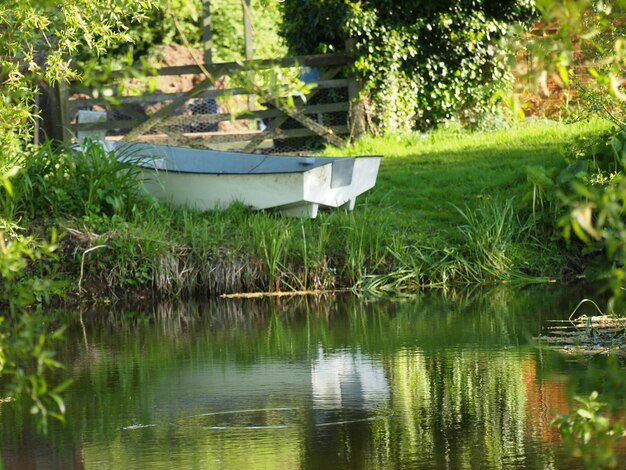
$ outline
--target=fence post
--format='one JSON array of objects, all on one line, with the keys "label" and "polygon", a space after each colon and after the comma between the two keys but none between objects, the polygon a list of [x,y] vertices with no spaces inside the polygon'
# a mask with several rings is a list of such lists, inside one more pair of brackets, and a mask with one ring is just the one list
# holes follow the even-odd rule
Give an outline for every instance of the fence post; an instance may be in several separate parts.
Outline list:
[{"label": "fence post", "polygon": [[204,57],[204,64],[208,65],[212,63],[212,36],[210,14],[210,0],[202,0],[202,34]]},{"label": "fence post", "polygon": [[[245,60],[249,61],[253,59],[253,42],[251,10],[251,0],[245,0],[242,2],[243,12],[244,40],[244,50]],[[248,110],[252,112],[255,108],[255,100],[253,95],[248,95]],[[253,76],[249,72],[248,76],[250,80],[253,80]]]},{"label": "fence post", "polygon": [[253,60],[253,41],[252,32],[251,9],[251,0],[245,0],[243,3],[243,18],[244,34],[244,38],[245,60]]},{"label": "fence post", "polygon": [[67,83],[60,81],[57,86],[59,103],[60,139],[61,140],[66,143],[69,143],[71,139],[71,135],[69,127],[70,122],[68,110],[69,91]]},{"label": "fence post", "polygon": [[40,83],[41,96],[39,101],[41,121],[41,127],[47,138],[68,142],[72,139],[69,127],[68,104],[68,89],[67,84],[62,81],[53,86],[45,83]]},{"label": "fence post", "polygon": [[[365,109],[364,102],[361,96],[361,85],[357,79],[353,77],[347,77],[349,81],[348,88],[349,111],[348,115],[351,141],[365,134],[366,130],[365,123]],[[346,53],[351,60],[354,61],[355,49],[355,42],[354,38],[348,38],[345,43]]]}]

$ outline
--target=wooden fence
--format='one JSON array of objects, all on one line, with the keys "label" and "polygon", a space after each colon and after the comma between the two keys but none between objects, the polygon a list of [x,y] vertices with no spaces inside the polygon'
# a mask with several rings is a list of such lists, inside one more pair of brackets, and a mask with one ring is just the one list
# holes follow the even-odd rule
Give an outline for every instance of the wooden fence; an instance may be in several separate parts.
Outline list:
[{"label": "wooden fence", "polygon": [[[325,54],[265,60],[168,67],[158,69],[155,76],[194,76],[195,84],[186,90],[144,92],[138,95],[123,93],[119,96],[96,96],[95,90],[77,86],[63,86],[58,89],[58,118],[61,123],[61,139],[69,141],[81,134],[97,133],[108,138],[149,141],[164,143],[236,149],[252,152],[298,152],[324,140],[340,147],[352,136],[360,133],[362,119],[357,111],[358,86],[355,80],[346,77],[345,69],[353,63],[348,54]],[[296,96],[288,106],[285,99],[277,99],[250,87],[228,87],[228,76],[252,70],[256,73],[277,68],[295,68],[299,71],[308,73],[312,90],[304,99]],[[99,122],[84,122],[82,110],[100,111]],[[228,104],[236,101],[239,108],[236,113],[230,112]],[[115,83],[111,83],[110,89],[115,89]]]}]

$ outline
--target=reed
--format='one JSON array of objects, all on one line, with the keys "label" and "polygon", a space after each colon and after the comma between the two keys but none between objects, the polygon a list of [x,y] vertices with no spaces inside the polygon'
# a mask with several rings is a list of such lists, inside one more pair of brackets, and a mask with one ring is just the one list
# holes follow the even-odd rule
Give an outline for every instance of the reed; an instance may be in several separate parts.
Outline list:
[{"label": "reed", "polygon": [[476,208],[457,209],[465,222],[457,227],[460,237],[456,242],[442,248],[446,243],[442,240],[431,240],[427,243],[407,245],[398,239],[387,249],[393,260],[393,267],[380,274],[364,275],[360,285],[363,289],[378,292],[391,291],[412,290],[424,287],[446,287],[476,284],[492,284],[506,282],[526,283],[545,282],[550,280],[545,276],[535,274],[528,263],[532,256],[547,249],[532,236],[532,223],[522,222],[515,212],[512,199],[501,201],[489,198],[481,201]]},{"label": "reed", "polygon": [[[86,276],[96,277],[113,292],[136,286],[152,287],[159,295],[192,297],[253,290],[282,291],[320,290],[347,287],[376,291],[394,291],[430,287],[510,281],[521,276],[523,266],[518,257],[525,233],[513,213],[511,200],[502,204],[487,202],[477,209],[460,210],[466,222],[457,229],[461,235],[455,244],[435,239],[408,244],[406,238],[394,232],[392,222],[385,216],[373,216],[366,207],[362,213],[345,214],[337,213],[323,214],[317,221],[298,221],[261,213],[221,212],[220,223],[214,221],[215,214],[172,210],[137,221],[130,225],[126,222],[87,243],[82,250],[99,243],[105,243],[113,249],[90,254]],[[164,223],[164,217],[176,218],[182,215],[181,220]],[[114,219],[107,218],[100,226],[110,225]]]},{"label": "reed", "polygon": [[458,207],[454,207],[461,215],[465,223],[458,227],[464,241],[462,246],[464,257],[471,262],[466,264],[468,268],[468,274],[473,274],[473,278],[504,280],[510,279],[516,269],[516,263],[514,258],[516,241],[523,236],[525,228],[514,216],[512,199],[508,199],[503,202],[489,198],[481,201],[476,209],[467,208],[463,210]]},{"label": "reed", "polygon": [[253,245],[257,250],[257,255],[264,261],[267,275],[266,288],[270,291],[277,291],[281,290],[282,278],[281,274],[285,269],[285,248],[292,232],[290,223],[282,224],[276,224],[272,217],[259,217],[256,215],[250,218],[253,241]]},{"label": "reed", "polygon": [[388,238],[393,232],[387,215],[371,209],[366,203],[361,209],[360,213],[335,213],[329,218],[331,222],[330,231],[333,259],[337,264],[339,277],[344,285],[353,286],[359,283],[362,278],[370,273],[376,272],[383,265],[388,256],[386,248],[388,242]]}]

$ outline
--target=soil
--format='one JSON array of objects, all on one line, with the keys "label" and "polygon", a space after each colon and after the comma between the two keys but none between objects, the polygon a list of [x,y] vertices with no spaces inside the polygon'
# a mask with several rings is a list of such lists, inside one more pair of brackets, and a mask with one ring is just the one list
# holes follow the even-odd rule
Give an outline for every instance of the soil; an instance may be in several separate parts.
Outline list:
[{"label": "soil", "polygon": [[[157,68],[164,67],[195,65],[203,62],[202,51],[199,49],[191,49],[180,45],[170,44],[162,47],[158,54]],[[180,75],[162,76],[156,77],[157,87],[158,90],[166,93],[183,92],[188,91],[205,78],[204,74],[189,74],[187,75]],[[217,87],[223,86],[223,80],[221,80]]]}]

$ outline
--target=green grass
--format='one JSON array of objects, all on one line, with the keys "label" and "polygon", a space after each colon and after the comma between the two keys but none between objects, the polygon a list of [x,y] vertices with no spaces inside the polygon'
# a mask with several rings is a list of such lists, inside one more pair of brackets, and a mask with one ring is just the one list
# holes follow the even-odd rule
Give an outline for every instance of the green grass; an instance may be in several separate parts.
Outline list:
[{"label": "green grass", "polygon": [[461,130],[446,129],[427,134],[401,134],[380,138],[366,138],[347,149],[328,149],[325,153],[337,155],[344,154],[356,155],[379,154],[384,156],[376,186],[366,198],[370,207],[392,212],[395,220],[393,224],[398,231],[411,233],[420,238],[433,236],[456,239],[458,233],[453,229],[463,222],[461,214],[453,207],[475,206],[480,200],[487,198],[514,199],[518,208],[529,192],[523,167],[532,165],[555,166],[562,164],[561,149],[580,136],[602,132],[609,125],[600,121],[586,122],[568,125],[547,121],[520,125],[512,129],[473,133]]},{"label": "green grass", "polygon": [[[274,291],[349,288],[391,290],[479,283],[510,282],[533,282],[561,276],[568,259],[554,235],[554,227],[537,227],[532,209],[532,186],[527,180],[525,166],[562,166],[561,149],[581,136],[597,133],[608,127],[599,121],[572,125],[543,122],[487,133],[471,133],[449,128],[426,135],[406,134],[364,139],[345,149],[327,149],[326,154],[384,154],[376,187],[358,199],[354,213],[335,210],[321,211],[316,220],[288,219],[272,213],[255,212],[237,205],[224,212],[183,210],[145,199],[126,198],[124,211],[111,205],[112,215],[90,207],[88,213],[56,217],[44,223],[64,228],[58,265],[51,267],[60,277],[81,280],[81,286],[99,296],[105,289],[117,295],[132,295],[140,289],[164,296],[203,296],[246,291]],[[51,208],[45,208],[45,197],[27,202],[41,213],[59,214]],[[107,170],[107,189],[117,184]],[[97,174],[80,183],[89,186]],[[98,244],[107,248],[87,251]]]}]

